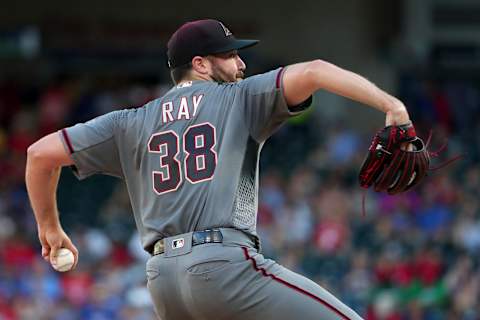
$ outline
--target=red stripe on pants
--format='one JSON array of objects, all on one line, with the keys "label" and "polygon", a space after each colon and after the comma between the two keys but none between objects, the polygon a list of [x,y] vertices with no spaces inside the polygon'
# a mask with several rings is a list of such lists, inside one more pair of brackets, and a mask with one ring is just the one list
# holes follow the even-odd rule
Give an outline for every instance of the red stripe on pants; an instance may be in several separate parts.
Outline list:
[{"label": "red stripe on pants", "polygon": [[250,256],[246,247],[242,247],[246,260],[251,260],[253,267],[257,272],[261,272],[264,277],[269,277],[278,282],[292,289],[313,299],[322,304],[331,310],[344,319],[351,320],[346,315],[332,305],[326,301],[303,289],[292,284],[269,273],[263,268],[259,268],[255,260]]}]

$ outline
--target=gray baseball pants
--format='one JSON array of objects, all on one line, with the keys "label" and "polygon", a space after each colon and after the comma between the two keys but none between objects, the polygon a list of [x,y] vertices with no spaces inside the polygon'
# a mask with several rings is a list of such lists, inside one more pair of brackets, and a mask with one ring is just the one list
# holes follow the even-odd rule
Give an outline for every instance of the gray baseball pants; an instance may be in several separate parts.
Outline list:
[{"label": "gray baseball pants", "polygon": [[179,249],[171,249],[162,254],[154,256],[148,260],[146,270],[149,289],[157,315],[163,320],[247,320],[252,319],[271,320],[289,320],[294,319],[311,320],[361,320],[361,317],[316,283],[285,268],[257,252],[251,239],[238,230],[228,229],[221,229],[223,236],[223,243],[213,243],[191,246],[191,233],[164,239],[166,248],[172,248],[171,243],[180,237],[184,238],[185,245]]}]

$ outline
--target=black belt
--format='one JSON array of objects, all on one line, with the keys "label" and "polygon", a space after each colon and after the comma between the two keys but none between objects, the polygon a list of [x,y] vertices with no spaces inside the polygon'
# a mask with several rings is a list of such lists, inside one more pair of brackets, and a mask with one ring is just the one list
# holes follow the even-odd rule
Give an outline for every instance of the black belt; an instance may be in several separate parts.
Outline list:
[{"label": "black belt", "polygon": [[[223,243],[223,235],[220,229],[210,229],[209,230],[199,231],[194,231],[192,234],[192,246],[194,246],[209,243]],[[162,239],[155,242],[149,251],[151,255],[156,255],[163,254],[165,250],[165,241]],[[250,238],[251,238],[254,243],[256,248],[259,249],[259,241],[257,237],[251,235],[245,234]]]}]

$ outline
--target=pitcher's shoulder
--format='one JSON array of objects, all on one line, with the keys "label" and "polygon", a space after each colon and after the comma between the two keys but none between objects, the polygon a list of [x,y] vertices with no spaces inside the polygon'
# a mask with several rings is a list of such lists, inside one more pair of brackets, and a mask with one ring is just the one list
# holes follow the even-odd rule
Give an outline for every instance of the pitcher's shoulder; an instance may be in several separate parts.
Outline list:
[{"label": "pitcher's shoulder", "polygon": [[148,103],[142,106],[120,109],[116,110],[111,113],[113,120],[117,125],[118,127],[122,128],[126,128],[134,126],[139,123],[143,123],[147,115],[147,107]]}]

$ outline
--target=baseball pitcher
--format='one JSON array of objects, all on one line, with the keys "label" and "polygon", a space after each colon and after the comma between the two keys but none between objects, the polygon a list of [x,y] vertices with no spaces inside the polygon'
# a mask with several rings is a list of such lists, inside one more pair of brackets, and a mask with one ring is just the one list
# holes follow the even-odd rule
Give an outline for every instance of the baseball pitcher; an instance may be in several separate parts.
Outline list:
[{"label": "baseball pitcher", "polygon": [[[78,251],[62,228],[57,211],[55,195],[61,166],[71,166],[79,180],[98,173],[119,177],[126,182],[136,224],[144,248],[151,256],[146,265],[146,277],[156,313],[162,320],[216,319],[243,320],[250,319],[275,320],[286,319],[359,320],[360,316],[316,283],[287,269],[262,255],[256,230],[259,176],[259,156],[264,142],[288,119],[303,112],[310,105],[312,94],[318,90],[326,90],[360,102],[386,113],[386,125],[403,128],[411,127],[409,116],[404,105],[397,99],[381,90],[363,77],[321,60],[295,64],[243,79],[246,66],[237,51],[257,44],[258,40],[238,40],[222,22],[214,20],[200,20],[183,24],[171,37],[168,43],[168,62],[175,85],[163,96],[139,108],[115,111],[45,136],[29,147],[26,174],[28,192],[37,222],[43,257],[48,261],[62,246],[73,250],[77,263]],[[415,131],[407,130],[411,139]]]}]

